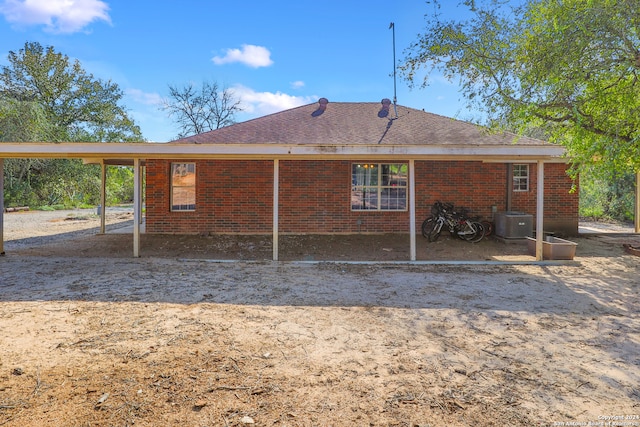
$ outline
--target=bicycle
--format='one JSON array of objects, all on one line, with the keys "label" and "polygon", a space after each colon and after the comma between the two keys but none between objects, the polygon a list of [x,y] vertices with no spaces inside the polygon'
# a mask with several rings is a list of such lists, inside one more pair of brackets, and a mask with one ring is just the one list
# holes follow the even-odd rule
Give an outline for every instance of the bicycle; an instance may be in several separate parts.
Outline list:
[{"label": "bicycle", "polygon": [[453,235],[472,243],[476,243],[482,240],[485,235],[485,229],[482,223],[476,218],[469,217],[467,210],[463,208],[459,211],[455,211],[453,204],[436,201],[431,208],[431,215],[423,221],[421,229],[423,237],[427,238],[431,242],[435,242],[439,237],[444,227]]}]

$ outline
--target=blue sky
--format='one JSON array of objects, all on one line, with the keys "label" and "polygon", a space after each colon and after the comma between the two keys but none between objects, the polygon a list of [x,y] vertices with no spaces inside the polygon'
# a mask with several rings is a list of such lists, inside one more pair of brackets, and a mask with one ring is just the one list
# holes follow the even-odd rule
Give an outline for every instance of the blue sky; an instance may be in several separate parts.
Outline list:
[{"label": "blue sky", "polygon": [[[400,62],[404,51],[423,30],[428,6],[424,0],[312,1],[247,0],[229,1],[182,0],[0,0],[0,65],[7,65],[7,52],[20,50],[27,41],[40,43],[79,61],[86,70],[98,78],[115,81],[125,93],[123,101],[147,140],[162,142],[174,139],[178,130],[160,107],[162,99],[168,96],[168,85],[200,84],[204,80],[230,88],[243,103],[244,111],[235,118],[240,121],[315,102],[322,96],[336,102],[379,102],[383,98],[393,98],[393,33],[388,24],[395,22],[396,58]],[[432,74],[432,83],[427,89],[411,88],[398,77],[397,83],[398,104],[464,120],[473,119],[455,85]]]}]

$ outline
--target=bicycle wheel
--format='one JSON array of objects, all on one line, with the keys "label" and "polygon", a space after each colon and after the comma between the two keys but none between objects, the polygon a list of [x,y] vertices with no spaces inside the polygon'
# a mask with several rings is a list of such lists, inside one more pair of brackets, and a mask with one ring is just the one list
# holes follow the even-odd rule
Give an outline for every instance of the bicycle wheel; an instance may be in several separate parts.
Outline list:
[{"label": "bicycle wheel", "polygon": [[466,240],[464,241],[469,241],[473,240],[476,236],[478,231],[477,227],[473,225],[473,222],[469,220],[464,220],[466,221],[461,222],[458,227],[456,231],[457,236],[461,239]]},{"label": "bicycle wheel", "polygon": [[437,241],[441,233],[443,223],[442,221],[434,218],[429,226],[428,237],[429,242],[433,242]]},{"label": "bicycle wheel", "polygon": [[472,243],[476,243],[481,241],[485,236],[486,235],[484,226],[481,222],[475,221],[472,223],[477,229],[477,233],[472,240],[468,240]]},{"label": "bicycle wheel", "polygon": [[427,217],[423,222],[421,228],[422,235],[424,238],[428,238],[435,225],[435,221],[434,217]]},{"label": "bicycle wheel", "polygon": [[493,231],[493,225],[490,221],[484,220],[480,222],[483,226],[485,232],[484,236],[486,237],[491,235]]}]

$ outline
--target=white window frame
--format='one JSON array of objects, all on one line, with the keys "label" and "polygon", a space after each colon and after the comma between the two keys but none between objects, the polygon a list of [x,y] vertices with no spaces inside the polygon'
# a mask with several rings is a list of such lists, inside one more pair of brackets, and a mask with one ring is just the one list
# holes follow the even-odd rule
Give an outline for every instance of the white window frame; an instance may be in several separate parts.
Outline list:
[{"label": "white window frame", "polygon": [[512,174],[513,186],[513,192],[525,192],[529,191],[530,171],[529,164],[513,164]]},{"label": "white window frame", "polygon": [[[196,208],[196,162],[171,162],[170,179],[170,208],[171,212],[193,212]],[[177,205],[174,204],[174,194],[177,189],[184,189],[193,188],[193,203]],[[187,185],[178,185],[174,179],[179,173],[185,173],[183,174],[193,173],[194,177],[193,184]],[[180,172],[181,168],[184,172]]]},{"label": "white window frame", "polygon": [[[350,203],[351,211],[358,212],[406,212],[408,209],[408,163],[401,162],[397,163],[387,163],[355,162],[351,164],[350,174],[351,182]],[[406,171],[404,185],[396,183],[388,185],[383,185],[383,166],[390,166],[393,165],[404,167]],[[385,189],[386,191],[397,190],[404,190],[404,200],[402,208],[382,208]],[[358,207],[354,207],[354,197],[357,197],[358,192],[364,194],[367,190],[373,192],[376,204],[375,208]],[[364,170],[376,170],[375,184],[358,184],[354,174],[355,168],[360,168]],[[371,200],[367,197],[362,197],[363,200]],[[373,179],[374,177],[370,175],[367,179]]]}]

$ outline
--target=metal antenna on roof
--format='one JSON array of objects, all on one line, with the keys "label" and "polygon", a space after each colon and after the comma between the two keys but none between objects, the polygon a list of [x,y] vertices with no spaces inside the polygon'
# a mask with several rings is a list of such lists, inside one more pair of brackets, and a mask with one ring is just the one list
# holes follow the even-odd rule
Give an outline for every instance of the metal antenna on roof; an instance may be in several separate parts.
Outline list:
[{"label": "metal antenna on roof", "polygon": [[393,66],[394,88],[394,99],[393,97],[394,110],[396,118],[398,117],[397,111],[396,80],[396,59],[395,36],[395,27],[394,22],[390,22],[389,29],[392,29],[393,39]]}]

